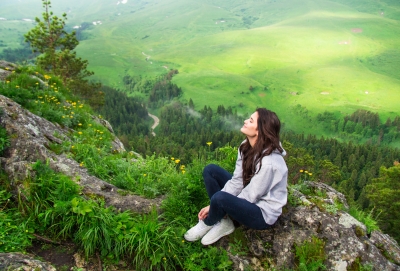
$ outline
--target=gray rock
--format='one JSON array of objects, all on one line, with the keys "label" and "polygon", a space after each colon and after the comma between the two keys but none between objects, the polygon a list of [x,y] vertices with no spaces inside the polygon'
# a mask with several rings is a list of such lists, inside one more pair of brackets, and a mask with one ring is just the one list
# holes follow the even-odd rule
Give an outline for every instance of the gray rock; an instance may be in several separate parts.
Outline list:
[{"label": "gray rock", "polygon": [[[50,167],[69,176],[79,184],[83,189],[84,194],[103,198],[108,206],[112,205],[118,209],[123,211],[128,210],[138,213],[145,213],[150,211],[153,206],[159,207],[162,199],[147,199],[127,193],[128,195],[124,196],[118,193],[118,188],[89,174],[86,168],[82,167],[74,160],[69,158],[62,154],[58,155],[51,151],[49,147],[51,143],[61,144],[64,141],[70,141],[69,137],[71,130],[50,122],[22,108],[21,106],[5,96],[0,95],[0,106],[3,110],[3,114],[0,118],[0,124],[5,127],[11,139],[11,145],[0,160],[2,167],[13,182],[15,195],[25,195],[26,191],[18,184],[17,180],[25,179],[30,174],[30,168],[31,164],[39,160],[44,161],[48,161]],[[113,142],[113,147],[115,151],[121,152],[125,151],[123,143],[115,136]],[[113,130],[107,121],[95,118],[95,120]]]},{"label": "gray rock", "polygon": [[31,270],[40,271],[56,271],[56,268],[49,264],[36,259],[30,255],[19,253],[0,253],[0,270],[15,271],[33,271]]},{"label": "gray rock", "polygon": [[[258,231],[241,226],[236,229],[244,232],[248,243],[243,245],[249,248],[251,254],[245,256],[231,255],[231,259],[234,263],[234,270],[242,270],[244,262],[248,262],[248,257],[255,257],[259,261],[251,260],[252,270],[262,270],[258,262],[268,262],[269,270],[274,269],[281,270],[289,268],[296,268],[294,248],[296,244],[300,244],[314,236],[325,242],[324,252],[326,256],[324,264],[328,270],[341,270],[345,271],[359,264],[371,264],[375,270],[381,270],[390,271],[399,270],[400,248],[394,239],[378,231],[372,232],[371,236],[366,235],[366,229],[364,225],[344,211],[339,211],[335,214],[329,213],[312,204],[296,206],[286,206],[282,215],[271,229]],[[313,183],[309,186],[327,189],[326,194],[328,198],[335,197],[344,200],[339,192],[323,184]],[[221,239],[218,244],[229,250],[229,236]],[[297,190],[296,195],[301,198],[303,194]],[[357,228],[362,229],[361,233]]]},{"label": "gray rock", "polygon": [[18,67],[15,64],[7,62],[8,61],[0,60],[0,81],[5,80],[12,72],[12,71],[16,69]]}]

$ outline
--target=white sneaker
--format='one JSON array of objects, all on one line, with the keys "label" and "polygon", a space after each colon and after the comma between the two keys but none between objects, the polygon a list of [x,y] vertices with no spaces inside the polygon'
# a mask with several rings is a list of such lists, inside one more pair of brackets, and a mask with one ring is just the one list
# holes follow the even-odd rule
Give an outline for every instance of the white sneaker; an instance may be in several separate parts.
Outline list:
[{"label": "white sneaker", "polygon": [[204,223],[203,220],[199,220],[198,224],[193,227],[186,232],[184,236],[184,238],[188,241],[194,241],[198,240],[204,236],[213,226],[209,226]]},{"label": "white sneaker", "polygon": [[217,241],[222,237],[231,234],[235,229],[235,227],[231,219],[229,217],[227,218],[222,218],[220,222],[216,223],[210,231],[202,238],[201,243],[204,245],[209,245],[216,242]]}]

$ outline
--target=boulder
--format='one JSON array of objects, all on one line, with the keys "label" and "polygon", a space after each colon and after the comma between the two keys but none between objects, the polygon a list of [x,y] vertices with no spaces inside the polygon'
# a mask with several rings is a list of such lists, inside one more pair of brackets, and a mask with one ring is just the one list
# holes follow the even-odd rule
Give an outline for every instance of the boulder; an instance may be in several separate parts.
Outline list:
[{"label": "boulder", "polygon": [[31,270],[40,271],[56,271],[56,269],[50,264],[36,259],[30,255],[19,253],[0,253],[0,270],[7,270],[12,271],[16,270],[21,271],[33,271]]},{"label": "boulder", "polygon": [[[49,147],[51,143],[60,144],[64,141],[71,141],[70,136],[71,130],[48,121],[26,110],[12,100],[4,96],[0,95],[0,103],[3,113],[0,119],[0,125],[4,127],[10,136],[11,145],[0,159],[1,165],[12,181],[15,195],[24,195],[23,187],[16,181],[24,179],[30,174],[30,166],[39,160],[48,162],[51,168],[58,172],[62,172],[77,182],[83,189],[84,194],[92,196],[95,195],[104,199],[108,207],[111,205],[122,211],[129,210],[138,213],[145,213],[150,211],[153,206],[159,207],[162,199],[147,199],[127,193],[123,193],[128,195],[121,195],[122,193],[118,193],[119,188],[89,174],[86,168],[80,166],[78,162],[62,154],[59,155],[53,152]],[[123,143],[115,136],[112,144],[115,151],[125,151]],[[94,119],[112,131],[111,125],[105,120]]]},{"label": "boulder", "polygon": [[6,79],[17,67],[15,64],[7,62],[8,61],[0,60],[0,81],[2,81]]},{"label": "boulder", "polygon": [[[359,270],[360,265],[371,265],[376,270],[382,270],[389,271],[400,270],[400,249],[396,241],[389,236],[379,231],[374,231],[368,236],[366,226],[344,211],[330,212],[314,203],[316,195],[306,196],[297,190],[294,194],[303,199],[298,206],[287,205],[278,220],[272,228],[265,230],[252,230],[240,225],[236,230],[243,232],[248,243],[242,245],[249,248],[249,254],[244,256],[230,254],[230,258],[234,263],[234,270],[246,270],[244,266],[249,266],[255,270],[276,270],[296,269],[298,264],[296,260],[295,245],[299,245],[316,237],[325,242],[324,251],[326,258],[324,264],[328,270],[344,271],[349,270]],[[330,198],[336,198],[345,201],[344,195],[324,184],[309,182],[305,185],[325,190],[326,198],[320,198],[319,202],[331,203]],[[221,239],[218,244],[230,252],[229,236]],[[343,206],[347,206],[347,202],[343,202]],[[308,199],[306,204],[304,199]],[[265,264],[260,266],[260,262]]]}]

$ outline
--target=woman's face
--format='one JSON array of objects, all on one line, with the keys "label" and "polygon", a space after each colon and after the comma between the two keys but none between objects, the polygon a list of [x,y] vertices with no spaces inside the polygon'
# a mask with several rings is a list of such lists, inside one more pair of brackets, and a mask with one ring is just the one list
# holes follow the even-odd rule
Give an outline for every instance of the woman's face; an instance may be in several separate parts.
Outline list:
[{"label": "woman's face", "polygon": [[258,116],[258,112],[256,111],[249,118],[244,121],[244,124],[242,128],[241,127],[241,132],[245,135],[250,139],[253,138],[257,138],[258,132],[257,126]]}]

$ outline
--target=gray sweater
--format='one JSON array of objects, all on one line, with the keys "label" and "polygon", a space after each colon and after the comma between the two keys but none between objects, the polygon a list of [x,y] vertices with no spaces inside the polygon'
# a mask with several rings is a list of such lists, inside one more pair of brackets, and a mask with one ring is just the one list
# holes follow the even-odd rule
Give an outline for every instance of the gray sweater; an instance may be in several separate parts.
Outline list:
[{"label": "gray sweater", "polygon": [[[266,223],[270,225],[274,224],[282,212],[282,208],[287,202],[287,184],[288,170],[283,157],[286,153],[285,150],[282,154],[277,150],[274,151],[269,155],[262,157],[262,166],[258,173],[253,176],[249,184],[245,188],[243,185],[242,170],[242,155],[238,149],[238,157],[232,179],[227,182],[221,191],[224,191],[255,204],[261,209],[263,217]],[[256,168],[259,169],[259,163]]]}]

